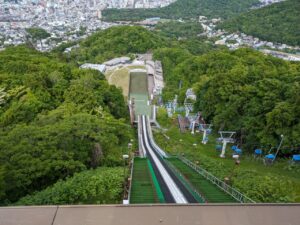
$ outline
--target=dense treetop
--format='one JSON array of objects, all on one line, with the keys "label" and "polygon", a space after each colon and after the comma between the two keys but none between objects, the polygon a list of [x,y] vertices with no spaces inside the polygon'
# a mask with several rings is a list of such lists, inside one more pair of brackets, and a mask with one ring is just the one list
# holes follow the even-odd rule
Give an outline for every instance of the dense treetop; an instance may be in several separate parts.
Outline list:
[{"label": "dense treetop", "polygon": [[197,22],[193,21],[180,21],[182,22],[176,21],[169,21],[167,22],[162,22],[158,23],[155,27],[155,30],[161,32],[159,33],[167,36],[167,37],[180,39],[178,38],[192,38],[197,37],[197,35],[203,32],[202,26]]},{"label": "dense treetop", "polygon": [[223,23],[219,27],[231,32],[240,31],[254,36],[268,41],[293,45],[300,45],[300,0],[288,0],[282,2],[273,4],[265,7],[242,14],[234,18],[228,20]]},{"label": "dense treetop", "polygon": [[91,70],[81,70],[54,57],[36,51],[23,46],[9,48],[0,53],[0,88],[1,92],[0,111],[0,200],[2,204],[13,202],[24,195],[44,188],[60,179],[70,176],[74,173],[101,165],[113,166],[122,164],[122,152],[131,137],[130,127],[125,123],[128,113],[121,91],[114,86],[110,86],[99,72]]},{"label": "dense treetop", "polygon": [[[55,53],[41,53],[23,46],[8,48],[0,53],[0,199],[2,205],[18,202],[22,204],[49,204],[88,203],[97,201],[113,203],[120,197],[121,169],[93,169],[99,167],[112,167],[122,165],[122,155],[127,147],[128,140],[133,138],[131,128],[126,122],[128,114],[121,90],[108,84],[100,72],[92,70],[80,70],[77,65],[86,61],[100,63],[114,57],[152,51],[155,58],[162,61],[166,86],[163,92],[163,100],[168,100],[179,94],[179,100],[183,101],[186,89],[193,87],[197,95],[196,110],[202,111],[206,119],[214,124],[215,129],[237,130],[240,143],[249,146],[255,144],[277,144],[280,133],[285,135],[285,145],[300,144],[300,98],[300,64],[283,61],[250,49],[243,49],[232,51],[217,47],[203,39],[195,37],[196,32],[191,34],[192,38],[178,40],[182,33],[168,29],[171,24],[167,25],[152,32],[141,27],[123,26],[100,31],[79,43],[79,48],[72,50],[71,55],[56,54],[62,52],[63,48],[57,49]],[[255,180],[247,179],[248,174],[241,177],[245,184],[239,183],[242,187],[256,184]],[[280,186],[280,182],[275,182],[268,186],[276,187]],[[104,181],[105,177],[109,177],[109,181]],[[162,36],[159,32],[166,32]]]},{"label": "dense treetop", "polygon": [[73,177],[69,178],[65,181],[61,180],[49,187],[44,190],[25,197],[19,200],[15,205],[50,205],[73,204],[118,204],[122,194],[123,188],[122,186],[124,178],[123,169],[122,167],[118,167],[110,168],[103,167],[94,170],[84,171],[80,173],[76,173]]},{"label": "dense treetop", "polygon": [[[75,62],[81,64],[87,62],[101,63],[112,58],[127,55],[131,57],[133,54],[140,53],[151,52],[158,48],[171,47],[183,49],[187,49],[196,54],[201,54],[209,51],[213,49],[223,48],[214,46],[211,43],[197,37],[196,35],[202,31],[200,26],[190,22],[183,23],[181,27],[188,32],[172,29],[178,22],[168,22],[160,25],[154,31],[150,31],[145,28],[137,26],[116,26],[109,29],[97,32],[86,39],[79,43],[80,47],[72,50],[70,57],[71,62]],[[178,40],[179,36],[184,38],[182,40]],[[57,49],[57,51],[63,51],[63,47],[62,49]]]},{"label": "dense treetop", "polygon": [[[177,49],[160,49],[155,52],[155,57],[162,60],[165,74],[166,87],[164,90],[164,100],[173,99],[175,94],[179,94],[179,100],[183,102],[186,89],[193,86],[197,96],[196,109],[202,112],[207,121],[211,121],[217,129],[233,130],[238,131],[238,135],[242,144],[252,145],[269,144],[276,145],[281,134],[285,134],[285,145],[295,145],[300,143],[300,107],[299,89],[300,63],[291,63],[265,55],[256,51],[248,49],[241,49],[233,52],[227,51],[217,51],[200,56],[194,56],[185,51]],[[178,88],[181,83],[181,89]]]},{"label": "dense treetop", "polygon": [[51,36],[47,31],[41,28],[37,28],[33,27],[31,28],[27,28],[26,31],[29,35],[32,38],[36,40],[41,40],[47,38]]},{"label": "dense treetop", "polygon": [[134,21],[152,17],[156,17],[172,19],[187,18],[198,18],[200,15],[205,16],[212,18],[222,17],[223,18],[228,18],[240,13],[246,11],[254,4],[258,3],[258,0],[177,0],[177,1],[167,6],[162,8],[152,9],[107,9],[103,11],[103,16],[104,20],[111,21]]},{"label": "dense treetop", "polygon": [[102,62],[109,59],[119,56],[123,56],[132,53],[144,53],[163,46],[167,43],[164,38],[142,27],[134,26],[117,26],[109,29],[97,32],[92,35],[80,43],[80,48],[73,51],[71,57],[78,62],[83,62],[88,60],[90,62]]}]

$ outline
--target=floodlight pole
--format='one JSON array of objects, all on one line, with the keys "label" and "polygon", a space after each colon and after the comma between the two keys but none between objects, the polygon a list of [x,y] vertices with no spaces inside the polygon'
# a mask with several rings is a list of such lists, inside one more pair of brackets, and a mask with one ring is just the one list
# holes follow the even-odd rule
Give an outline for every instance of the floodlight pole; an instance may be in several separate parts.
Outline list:
[{"label": "floodlight pole", "polygon": [[272,159],[272,163],[276,158],[278,153],[281,147],[283,142],[284,136],[285,135],[281,134],[281,140],[279,145],[275,154],[275,157]]}]

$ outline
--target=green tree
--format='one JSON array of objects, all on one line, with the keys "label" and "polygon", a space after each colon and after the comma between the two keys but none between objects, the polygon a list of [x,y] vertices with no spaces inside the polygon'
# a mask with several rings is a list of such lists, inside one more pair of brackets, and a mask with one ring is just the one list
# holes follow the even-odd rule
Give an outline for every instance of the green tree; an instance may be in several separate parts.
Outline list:
[{"label": "green tree", "polygon": [[49,205],[72,204],[112,204],[119,203],[122,194],[123,188],[123,183],[124,177],[123,172],[123,168],[119,167],[114,168],[102,168],[95,170],[91,170],[77,173],[72,177],[65,180],[61,180],[46,189],[36,193],[32,195],[29,195],[19,200],[16,204],[19,205]]},{"label": "green tree", "polygon": [[46,30],[42,28],[37,28],[34,27],[30,28],[26,28],[26,32],[28,33],[28,39],[32,39],[34,41],[38,41],[36,40],[40,41],[41,47],[42,45],[42,40],[47,38],[51,36]]}]

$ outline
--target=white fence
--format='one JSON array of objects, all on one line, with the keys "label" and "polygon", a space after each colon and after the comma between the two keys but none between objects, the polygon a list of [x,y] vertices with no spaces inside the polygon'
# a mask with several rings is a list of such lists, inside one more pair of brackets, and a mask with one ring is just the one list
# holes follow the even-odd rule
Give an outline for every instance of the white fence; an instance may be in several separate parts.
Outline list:
[{"label": "white fence", "polygon": [[204,169],[196,165],[189,160],[181,156],[177,156],[180,160],[191,168],[193,169],[202,176],[217,186],[225,192],[229,194],[231,196],[236,200],[241,203],[254,203],[256,202],[241,193],[213,175]]}]

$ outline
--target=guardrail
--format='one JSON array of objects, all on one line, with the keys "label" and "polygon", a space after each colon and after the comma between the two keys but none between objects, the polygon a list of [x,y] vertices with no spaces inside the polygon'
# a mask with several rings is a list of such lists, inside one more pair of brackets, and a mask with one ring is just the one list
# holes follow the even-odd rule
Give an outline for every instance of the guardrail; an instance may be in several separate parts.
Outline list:
[{"label": "guardrail", "polygon": [[189,160],[179,155],[176,157],[178,158],[184,163],[188,166],[193,169],[202,176],[217,186],[225,192],[241,203],[255,203],[255,201],[254,201],[243,194],[229,185],[224,182],[210,173],[204,169],[196,165]]},{"label": "guardrail", "polygon": [[133,156],[131,163],[131,167],[130,171],[131,169],[130,174],[130,182],[128,194],[128,204],[130,204],[131,190],[132,185],[133,171],[134,162],[134,158]]},{"label": "guardrail", "polygon": [[173,165],[167,160],[165,160],[166,163],[169,168],[173,171],[175,175],[183,184],[194,197],[195,198],[196,198],[199,203],[205,203],[206,201],[204,197],[194,188],[192,184],[185,179],[184,180],[184,175]]}]

